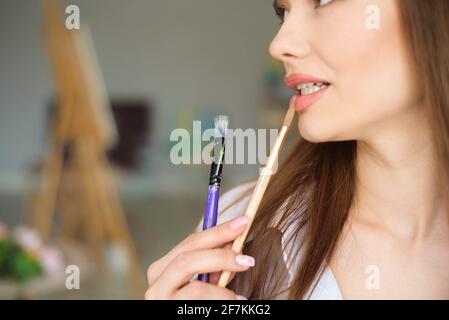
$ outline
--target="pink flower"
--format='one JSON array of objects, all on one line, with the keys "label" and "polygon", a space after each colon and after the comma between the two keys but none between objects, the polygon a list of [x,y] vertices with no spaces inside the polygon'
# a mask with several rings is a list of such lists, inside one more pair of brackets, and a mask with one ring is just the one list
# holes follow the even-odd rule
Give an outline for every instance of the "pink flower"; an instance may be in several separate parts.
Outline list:
[{"label": "pink flower", "polygon": [[64,268],[63,263],[63,258],[61,252],[55,247],[50,246],[48,247],[43,247],[39,254],[39,259],[44,269],[45,273],[51,276],[54,276],[62,272],[63,268]]},{"label": "pink flower", "polygon": [[18,243],[20,245],[27,251],[32,252],[37,252],[42,246],[42,242],[39,236],[35,230],[28,226],[24,225],[20,225],[14,229],[13,236],[14,238]]}]

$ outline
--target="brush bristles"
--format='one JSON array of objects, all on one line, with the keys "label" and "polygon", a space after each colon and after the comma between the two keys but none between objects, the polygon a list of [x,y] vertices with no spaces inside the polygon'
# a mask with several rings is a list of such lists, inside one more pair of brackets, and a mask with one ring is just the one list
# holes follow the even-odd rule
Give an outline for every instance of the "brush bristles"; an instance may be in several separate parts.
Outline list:
[{"label": "brush bristles", "polygon": [[215,130],[215,137],[226,137],[228,126],[229,120],[229,116],[224,115],[220,115],[214,118]]}]

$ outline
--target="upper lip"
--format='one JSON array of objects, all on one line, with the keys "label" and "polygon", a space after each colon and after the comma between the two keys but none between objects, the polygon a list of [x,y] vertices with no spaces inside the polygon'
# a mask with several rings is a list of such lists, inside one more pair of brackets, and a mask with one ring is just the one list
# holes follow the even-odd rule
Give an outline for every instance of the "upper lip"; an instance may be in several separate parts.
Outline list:
[{"label": "upper lip", "polygon": [[300,74],[289,74],[291,75],[286,75],[284,78],[284,84],[294,90],[297,90],[297,86],[300,84],[307,83],[325,83],[330,84],[329,82],[323,79],[316,78],[312,76],[308,75]]}]

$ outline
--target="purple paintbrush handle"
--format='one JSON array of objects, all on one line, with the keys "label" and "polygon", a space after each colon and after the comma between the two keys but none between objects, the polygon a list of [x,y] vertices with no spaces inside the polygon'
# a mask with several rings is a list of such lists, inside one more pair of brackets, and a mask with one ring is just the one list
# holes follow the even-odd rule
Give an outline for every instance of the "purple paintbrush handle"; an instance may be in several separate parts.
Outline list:
[{"label": "purple paintbrush handle", "polygon": [[208,194],[207,199],[206,205],[204,213],[203,226],[203,230],[206,230],[210,228],[215,226],[217,222],[218,203],[219,197],[219,186],[218,184],[214,184],[209,186]]},{"label": "purple paintbrush handle", "polygon": [[[217,183],[209,186],[208,194],[207,199],[204,215],[203,222],[203,231],[213,227],[217,224],[218,205],[219,195],[219,184]],[[208,282],[209,279],[208,274],[200,274],[197,279],[204,282]]]}]

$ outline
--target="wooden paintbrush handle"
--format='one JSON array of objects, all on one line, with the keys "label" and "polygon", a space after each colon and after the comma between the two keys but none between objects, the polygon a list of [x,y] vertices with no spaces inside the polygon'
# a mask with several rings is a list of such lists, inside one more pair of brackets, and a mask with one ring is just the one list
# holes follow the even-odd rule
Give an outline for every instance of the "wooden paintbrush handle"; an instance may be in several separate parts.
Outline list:
[{"label": "wooden paintbrush handle", "polygon": [[[278,156],[286,136],[290,124],[294,115],[294,104],[292,102],[285,118],[284,123],[270,153],[270,155],[253,191],[252,196],[245,213],[248,218],[248,223],[244,231],[233,243],[232,250],[237,253],[241,252],[255,216],[263,196],[273,173],[273,167]],[[225,287],[228,285],[231,274],[229,271],[223,271],[220,277],[217,285],[220,287]]]}]

